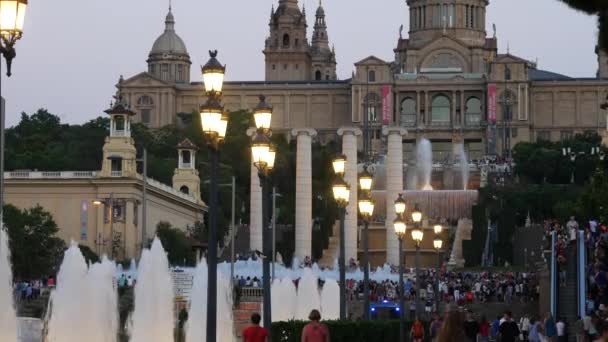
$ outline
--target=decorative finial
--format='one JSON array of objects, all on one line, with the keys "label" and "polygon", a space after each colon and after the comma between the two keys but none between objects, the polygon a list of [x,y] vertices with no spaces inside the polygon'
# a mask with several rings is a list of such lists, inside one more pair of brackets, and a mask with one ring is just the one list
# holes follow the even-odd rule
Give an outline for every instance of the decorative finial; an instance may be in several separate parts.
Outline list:
[{"label": "decorative finial", "polygon": [[507,41],[507,54],[510,54],[510,43],[511,42]]},{"label": "decorative finial", "polygon": [[263,102],[261,103],[265,102],[266,96],[264,95],[259,95],[259,98],[260,102]]},{"label": "decorative finial", "polygon": [[218,50],[209,50],[210,57],[212,58],[216,58],[218,53]]},{"label": "decorative finial", "polygon": [[169,0],[169,12],[173,11],[172,10],[172,0]]}]

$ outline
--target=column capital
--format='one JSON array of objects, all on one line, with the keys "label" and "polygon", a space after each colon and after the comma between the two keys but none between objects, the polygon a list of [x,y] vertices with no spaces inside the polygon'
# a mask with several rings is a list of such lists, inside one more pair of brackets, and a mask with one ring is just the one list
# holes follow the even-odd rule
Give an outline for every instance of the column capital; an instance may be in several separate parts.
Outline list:
[{"label": "column capital", "polygon": [[307,135],[311,137],[313,137],[317,135],[317,131],[315,129],[311,128],[295,128],[291,130],[291,134],[293,137],[297,137],[300,135]]},{"label": "column capital", "polygon": [[348,135],[361,136],[362,134],[362,132],[360,128],[353,126],[343,126],[338,129],[337,134],[340,136]]},{"label": "column capital", "polygon": [[387,126],[389,127],[384,127],[382,130],[383,135],[390,136],[388,135],[397,134],[403,136],[408,135],[408,133],[406,129],[398,126]]}]

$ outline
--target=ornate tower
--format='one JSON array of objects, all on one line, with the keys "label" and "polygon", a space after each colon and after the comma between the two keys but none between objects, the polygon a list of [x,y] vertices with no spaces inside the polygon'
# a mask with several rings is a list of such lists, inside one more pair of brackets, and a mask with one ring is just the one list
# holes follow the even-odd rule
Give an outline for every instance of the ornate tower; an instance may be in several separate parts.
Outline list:
[{"label": "ornate tower", "polygon": [[112,107],[104,112],[111,116],[110,127],[110,134],[106,139],[103,148],[103,154],[102,169],[100,173],[100,177],[127,177],[132,178],[136,177],[137,172],[136,167],[136,149],[134,145],[134,141],[131,135],[131,119],[135,114],[121,96],[119,92],[115,99],[115,103],[110,105]]},{"label": "ornate tower", "polygon": [[470,46],[484,46],[486,39],[486,8],[489,2],[488,0],[454,0],[450,1],[440,0],[406,0],[410,10],[410,16],[409,41],[410,45],[419,47],[428,43],[443,35],[450,36],[459,40]]},{"label": "ornate tower", "polygon": [[191,61],[185,43],[177,34],[175,30],[175,20],[170,7],[165,22],[165,30],[155,41],[151,50],[147,61],[148,65],[148,72],[161,80],[172,83],[190,83],[190,71]]},{"label": "ornate tower", "polygon": [[188,139],[187,138],[177,145],[178,155],[178,166],[175,170],[173,178],[173,188],[186,194],[189,194],[198,200],[201,201],[200,190],[200,182],[199,173],[196,167],[196,153],[199,148]]},{"label": "ornate tower", "polygon": [[320,80],[337,80],[336,69],[336,64],[335,51],[329,47],[329,40],[327,30],[327,26],[325,18],[325,12],[321,0],[320,0],[318,10],[317,8],[311,47],[312,63],[312,75],[311,79],[319,81]]},{"label": "ornate tower", "polygon": [[480,74],[486,74],[488,70],[488,65],[495,58],[497,50],[497,42],[495,34],[492,38],[486,38],[486,8],[489,4],[489,0],[407,0],[410,16],[409,37],[405,38],[401,29],[399,40],[395,52],[395,71],[409,73],[444,72],[454,72]]},{"label": "ornate tower", "polygon": [[275,12],[272,8],[269,26],[270,28],[270,35],[266,40],[264,52],[265,57],[266,81],[294,81],[309,80],[311,73],[311,59],[310,46],[306,37],[307,26],[305,10],[300,10],[297,0],[279,0],[279,5]]}]

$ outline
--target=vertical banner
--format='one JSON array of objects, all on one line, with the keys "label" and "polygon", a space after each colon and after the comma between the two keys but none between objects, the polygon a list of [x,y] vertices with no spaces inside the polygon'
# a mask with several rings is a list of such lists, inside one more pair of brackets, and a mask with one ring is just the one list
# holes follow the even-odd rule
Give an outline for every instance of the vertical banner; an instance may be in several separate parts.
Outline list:
[{"label": "vertical banner", "polygon": [[497,85],[493,83],[489,84],[488,85],[488,107],[487,105],[488,113],[488,122],[493,124],[496,123],[497,113]]},{"label": "vertical banner", "polygon": [[391,121],[392,113],[392,90],[390,85],[385,85],[381,87],[382,99],[382,109],[383,125],[389,125]]},{"label": "vertical banner", "polygon": [[80,219],[80,238],[82,241],[86,241],[88,237],[88,201],[84,200],[81,202]]}]

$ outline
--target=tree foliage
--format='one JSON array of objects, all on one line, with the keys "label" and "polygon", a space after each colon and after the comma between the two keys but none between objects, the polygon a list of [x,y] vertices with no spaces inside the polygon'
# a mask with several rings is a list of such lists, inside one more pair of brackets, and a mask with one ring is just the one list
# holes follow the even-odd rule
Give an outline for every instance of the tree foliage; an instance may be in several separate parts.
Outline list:
[{"label": "tree foliage", "polygon": [[29,209],[21,210],[11,205],[4,205],[4,218],[10,241],[11,261],[15,279],[38,279],[45,278],[56,273],[63,257],[63,253],[66,248],[64,241],[56,236],[59,230],[50,213],[45,211],[39,206]]},{"label": "tree foliage", "polygon": [[161,222],[157,224],[156,234],[161,242],[167,254],[170,265],[195,266],[196,258],[195,254],[192,249],[192,245],[188,237],[184,231],[174,227],[170,224],[166,222]]}]

